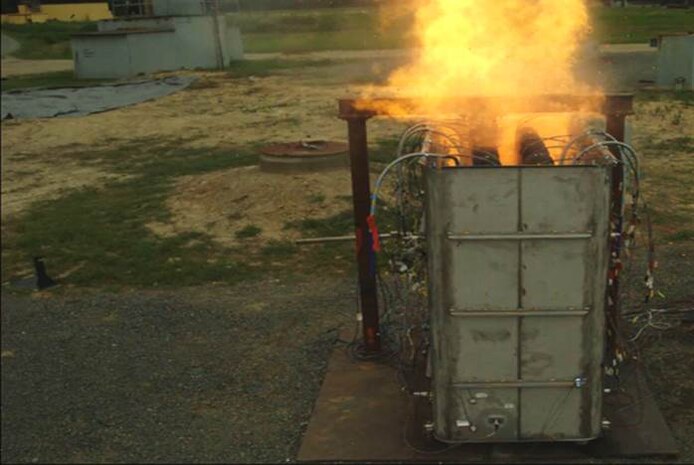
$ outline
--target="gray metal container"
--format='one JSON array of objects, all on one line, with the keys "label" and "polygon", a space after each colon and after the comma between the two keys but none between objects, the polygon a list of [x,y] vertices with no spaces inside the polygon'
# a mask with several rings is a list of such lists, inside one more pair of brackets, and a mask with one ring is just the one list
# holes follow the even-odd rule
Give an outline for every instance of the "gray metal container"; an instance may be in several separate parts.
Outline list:
[{"label": "gray metal container", "polygon": [[550,167],[454,168],[427,170],[427,226],[432,343],[431,366],[435,437],[446,442],[586,441],[598,436],[601,429],[602,391],[602,361],[604,342],[604,318],[608,264],[610,181],[608,168],[593,166]]}]

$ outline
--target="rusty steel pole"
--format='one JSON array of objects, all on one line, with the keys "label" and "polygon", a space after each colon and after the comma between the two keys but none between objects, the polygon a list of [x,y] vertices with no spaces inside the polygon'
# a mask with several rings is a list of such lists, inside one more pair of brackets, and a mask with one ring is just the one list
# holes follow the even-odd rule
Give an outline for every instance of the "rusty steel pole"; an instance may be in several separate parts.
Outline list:
[{"label": "rusty steel pole", "polygon": [[[626,134],[626,117],[633,113],[633,95],[611,95],[606,97],[604,112],[606,119],[606,131],[621,142],[625,142]],[[610,282],[608,288],[608,299],[607,311],[612,317],[612,321],[616,323],[620,321],[620,284],[621,258],[621,249],[624,239],[621,235],[615,237],[610,245],[610,250],[612,261],[610,268]],[[612,182],[612,218],[619,218],[614,232],[623,232],[623,212],[622,208],[623,200],[624,168],[622,154],[619,147],[612,146],[608,148],[621,163],[614,167],[611,174]]]},{"label": "rusty steel pole", "polygon": [[370,352],[379,352],[381,348],[380,343],[379,318],[377,293],[376,272],[376,256],[373,246],[373,242],[367,220],[369,215],[371,196],[366,124],[368,116],[341,116],[348,122],[349,153],[350,157],[356,242],[356,249],[363,334],[365,349]]}]

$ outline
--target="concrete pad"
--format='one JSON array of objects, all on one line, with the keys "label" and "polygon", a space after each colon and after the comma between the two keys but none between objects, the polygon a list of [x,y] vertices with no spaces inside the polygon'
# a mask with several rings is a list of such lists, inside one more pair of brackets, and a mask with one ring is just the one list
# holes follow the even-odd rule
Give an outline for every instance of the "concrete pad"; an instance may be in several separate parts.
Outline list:
[{"label": "concrete pad", "polygon": [[638,400],[628,405],[605,403],[605,415],[612,420],[613,427],[606,431],[604,437],[584,445],[569,443],[481,444],[447,446],[433,441],[426,436],[421,427],[431,410],[426,401],[411,402],[400,388],[394,368],[374,362],[353,362],[342,347],[337,347],[334,351],[317,401],[297,458],[300,462],[369,461],[431,461],[463,463],[514,462],[531,460],[574,461],[593,461],[621,457],[634,457],[673,456],[677,454],[677,446],[638,368],[630,367],[623,373],[623,378],[628,380],[628,395]]}]

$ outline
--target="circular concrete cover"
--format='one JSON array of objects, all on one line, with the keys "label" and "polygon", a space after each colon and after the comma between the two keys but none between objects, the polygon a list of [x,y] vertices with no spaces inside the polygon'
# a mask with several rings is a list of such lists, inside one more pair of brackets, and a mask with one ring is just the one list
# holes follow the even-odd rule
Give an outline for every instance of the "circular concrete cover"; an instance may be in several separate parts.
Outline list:
[{"label": "circular concrete cover", "polygon": [[341,142],[318,140],[303,140],[305,141],[272,144],[261,149],[261,161],[260,166],[263,171],[278,172],[308,172],[347,166],[348,160],[346,155],[348,148],[347,144]]}]

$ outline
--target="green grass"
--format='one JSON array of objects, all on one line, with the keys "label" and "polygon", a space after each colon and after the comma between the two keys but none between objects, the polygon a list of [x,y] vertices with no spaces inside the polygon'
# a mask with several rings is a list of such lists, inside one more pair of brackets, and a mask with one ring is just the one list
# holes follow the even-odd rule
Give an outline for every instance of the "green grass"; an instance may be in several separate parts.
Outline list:
[{"label": "green grass", "polygon": [[262,229],[255,225],[248,225],[235,233],[236,238],[241,239],[248,239],[253,238],[258,236],[262,233]]},{"label": "green grass", "polygon": [[230,20],[239,25],[243,33],[245,50],[252,53],[270,53],[274,52],[295,53],[334,50],[363,50],[404,48],[414,45],[409,31],[412,23],[412,15],[405,14],[393,19],[387,28],[381,27],[378,8],[329,8],[327,9],[254,12],[236,15]]},{"label": "green grass", "polygon": [[330,217],[322,219],[314,219],[310,218],[287,223],[285,226],[285,230],[293,229],[301,232],[304,237],[317,237],[340,236],[353,233],[354,229],[354,218],[352,210],[344,210],[344,211]]},{"label": "green grass", "polygon": [[413,42],[405,41],[401,36],[380,34],[369,30],[363,31],[350,31],[282,33],[244,34],[244,46],[247,52],[256,53],[301,53],[318,51],[345,50],[395,49],[410,47]]},{"label": "green grass", "polygon": [[369,160],[376,163],[389,163],[395,158],[400,139],[399,137],[394,137],[392,138],[385,138],[378,141],[369,148]]},{"label": "green grass", "polygon": [[226,257],[209,264],[208,258],[215,253],[215,245],[205,235],[188,233],[169,238],[156,237],[145,227],[145,220],[166,220],[166,210],[163,205],[169,185],[165,180],[152,181],[141,176],[135,180],[110,184],[101,189],[85,189],[57,200],[44,202],[34,207],[22,218],[8,242],[13,253],[3,259],[3,269],[6,261],[29,263],[32,256],[45,256],[53,272],[82,266],[68,278],[71,284],[84,286],[117,285],[173,286],[213,281],[235,282],[250,277],[253,272],[245,263]]},{"label": "green grass", "polygon": [[65,71],[63,72],[56,72],[37,74],[13,76],[2,79],[0,86],[3,92],[8,91],[30,88],[84,87],[107,83],[107,80],[87,79],[77,79],[72,71]]},{"label": "green grass", "polygon": [[50,21],[45,23],[38,23],[21,25],[7,24],[2,24],[2,31],[16,39],[20,42],[20,49],[14,54],[17,58],[28,59],[72,59],[70,41],[70,36],[77,33],[97,31],[96,22],[66,22]]},{"label": "green grass", "polygon": [[684,90],[677,91],[667,90],[641,90],[635,95],[637,101],[650,102],[680,102],[687,106],[694,106],[694,91]]},{"label": "green grass", "polygon": [[283,241],[273,240],[268,243],[261,251],[263,256],[275,259],[280,258],[286,258],[294,256],[298,251],[297,246],[293,243],[289,241]]},{"label": "green grass", "polygon": [[593,13],[595,34],[603,43],[645,43],[663,33],[694,32],[694,10],[670,9],[643,7],[641,8],[594,8]]},{"label": "green grass", "polygon": [[[405,48],[412,46],[414,42],[410,32],[413,19],[412,14],[404,9],[398,17],[390,18],[387,28],[381,25],[378,8],[327,8],[321,9],[245,12],[228,16],[228,21],[241,27],[243,34],[245,51],[253,53],[277,52],[292,53],[333,50],[359,50]],[[595,36],[598,41],[606,43],[645,43],[661,33],[684,32],[694,30],[694,10],[665,9],[656,7],[624,8],[610,8],[594,7],[592,11]],[[17,39],[22,45],[17,57],[35,59],[58,58],[70,58],[69,36],[75,33],[96,30],[95,22],[71,23],[50,22],[42,24],[18,25],[3,25],[3,30]]]},{"label": "green grass", "polygon": [[[34,204],[19,217],[3,225],[2,242],[2,283],[30,274],[32,257],[44,255],[50,275],[56,276],[74,269],[62,282],[73,286],[118,289],[126,287],[173,287],[203,284],[216,281],[231,283],[272,275],[290,278],[297,274],[343,274],[353,271],[353,244],[346,243],[299,247],[288,241],[255,241],[263,230],[250,223],[236,235],[245,242],[240,246],[225,249],[204,233],[185,233],[167,237],[156,235],[146,226],[151,222],[169,222],[170,214],[166,203],[179,176],[202,174],[230,168],[258,164],[257,146],[235,147],[186,148],[192,140],[135,140],[109,148],[86,149],[78,147],[68,157],[82,165],[98,166],[110,172],[127,176],[101,186],[74,191],[62,197]],[[307,219],[286,227],[299,229],[302,236],[348,234],[354,229],[351,210],[324,220]],[[105,139],[105,146],[115,143]]]},{"label": "green grass", "polygon": [[[374,8],[336,8],[330,9],[273,11],[241,14],[232,19],[242,28],[246,50],[250,52],[280,52],[293,53],[330,50],[357,50],[406,48],[415,44],[410,32],[413,19],[411,13],[403,12],[398,18],[392,18],[387,28],[381,27],[378,10]],[[596,41],[604,43],[645,43],[663,33],[685,32],[694,30],[694,10],[683,10],[656,8],[610,8],[596,7],[591,10]]]},{"label": "green grass", "polygon": [[677,137],[656,142],[651,142],[647,147],[648,149],[660,151],[667,151],[671,150],[680,151],[685,151],[689,153],[694,153],[694,137],[688,136],[683,136],[681,137]]},{"label": "green grass", "polygon": [[324,59],[318,60],[292,59],[265,59],[261,60],[251,60],[235,61],[231,62],[227,74],[231,78],[241,78],[253,76],[256,77],[264,77],[276,74],[285,70],[299,69],[313,67],[329,66],[335,64],[335,60]]},{"label": "green grass", "polygon": [[68,278],[71,284],[86,286],[113,285],[175,286],[214,281],[234,282],[256,276],[258,270],[248,265],[237,255],[220,253],[218,246],[205,234],[188,233],[166,238],[154,235],[145,225],[151,222],[168,220],[169,214],[165,204],[176,177],[257,163],[257,157],[252,149],[237,150],[214,148],[189,150],[182,147],[182,141],[137,141],[110,150],[75,152],[73,158],[89,164],[98,164],[129,176],[123,180],[110,182],[101,187],[79,190],[60,198],[35,204],[19,218],[3,228],[2,281],[17,278],[35,256],[44,256],[55,274],[74,268],[79,268]]},{"label": "green grass", "polygon": [[[313,67],[329,66],[336,63],[336,60],[321,59],[317,60],[299,59],[268,59],[264,60],[249,60],[232,62],[225,74],[232,79],[251,77],[264,77],[275,75],[284,70],[301,69]],[[112,80],[94,79],[77,79],[72,71],[60,71],[56,72],[12,76],[2,79],[0,86],[2,92],[32,88],[51,88],[86,87],[109,83]],[[217,81],[201,78],[189,86],[187,90],[193,91],[218,86]]]},{"label": "green grass", "polygon": [[326,8],[322,9],[294,10],[282,10],[240,13],[228,16],[228,21],[240,27],[244,33],[291,33],[314,32],[329,32],[337,30],[376,30],[379,24],[378,10],[373,8]]},{"label": "green grass", "polygon": [[682,131],[685,120],[683,107],[691,107],[694,101],[694,92],[690,91],[669,92],[651,91],[636,92],[637,112],[642,101],[651,104],[648,108],[642,107],[640,111],[649,111],[648,116],[659,120],[666,127],[655,129],[644,126],[635,141],[641,156],[643,177],[642,187],[643,199],[648,202],[657,242],[684,242],[694,239],[694,230],[692,226],[692,199],[694,195],[691,180],[694,170],[694,160],[691,155],[694,151],[694,138],[686,131]]}]

